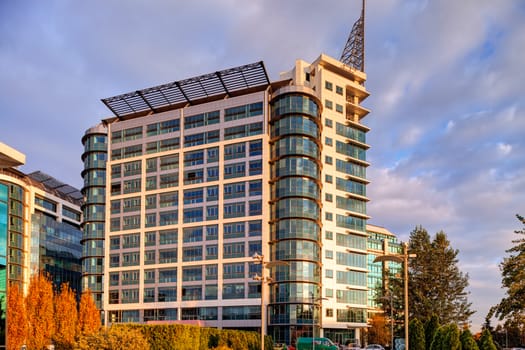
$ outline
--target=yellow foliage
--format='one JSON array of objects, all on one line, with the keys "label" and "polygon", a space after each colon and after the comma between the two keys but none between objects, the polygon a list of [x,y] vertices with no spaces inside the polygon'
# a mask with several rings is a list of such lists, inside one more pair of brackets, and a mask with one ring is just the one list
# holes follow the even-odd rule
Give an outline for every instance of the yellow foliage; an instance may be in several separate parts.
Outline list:
[{"label": "yellow foliage", "polygon": [[18,285],[12,284],[8,286],[7,301],[7,306],[9,322],[7,324],[7,338],[9,346],[8,350],[18,350],[25,343],[27,330],[27,322],[26,313],[23,294]]}]

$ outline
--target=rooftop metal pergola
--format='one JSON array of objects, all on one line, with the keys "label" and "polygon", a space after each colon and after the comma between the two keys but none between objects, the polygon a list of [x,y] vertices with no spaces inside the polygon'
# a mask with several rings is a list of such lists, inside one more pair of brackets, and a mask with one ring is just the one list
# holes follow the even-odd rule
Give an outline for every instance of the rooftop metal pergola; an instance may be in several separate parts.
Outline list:
[{"label": "rooftop metal pergola", "polygon": [[108,98],[102,99],[103,103],[118,117],[162,111],[182,105],[193,104],[198,101],[213,98],[220,98],[234,95],[237,91],[254,88],[268,86],[270,82],[264,65],[262,61],[203,75],[183,80],[177,81]]},{"label": "rooftop metal pergola", "polygon": [[78,202],[75,204],[79,204],[83,200],[83,196],[79,190],[71,186],[66,184],[47,174],[40,171],[36,171],[26,175],[39,183],[48,190],[63,198],[72,200]]}]

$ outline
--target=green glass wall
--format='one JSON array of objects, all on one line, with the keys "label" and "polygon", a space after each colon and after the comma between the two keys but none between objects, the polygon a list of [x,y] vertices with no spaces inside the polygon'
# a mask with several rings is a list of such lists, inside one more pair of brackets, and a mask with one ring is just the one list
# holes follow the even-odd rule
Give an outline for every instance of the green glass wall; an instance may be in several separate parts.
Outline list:
[{"label": "green glass wall", "polygon": [[270,136],[271,164],[271,232],[270,261],[286,261],[288,266],[273,267],[272,276],[274,282],[270,284],[270,301],[268,309],[269,321],[269,333],[277,343],[294,343],[297,337],[312,336],[315,327],[315,334],[319,334],[320,320],[321,276],[321,244],[320,240],[321,224],[321,164],[319,160],[321,153],[321,131],[319,102],[313,96],[297,93],[287,93],[275,97],[271,103]]},{"label": "green glass wall", "polygon": [[84,147],[84,152],[81,159],[84,163],[84,169],[82,173],[84,184],[82,191],[85,200],[82,207],[83,215],[83,220],[82,224],[83,232],[81,243],[83,247],[82,258],[82,290],[90,289],[96,302],[98,308],[101,309],[103,305],[102,301],[103,291],[104,232],[105,188],[105,184],[107,153],[107,135],[104,128],[98,126],[87,131],[82,140]]},{"label": "green glass wall", "polygon": [[7,270],[7,245],[8,201],[8,186],[0,183],[0,308],[0,346],[5,345],[6,325],[6,317],[7,281],[6,276]]}]

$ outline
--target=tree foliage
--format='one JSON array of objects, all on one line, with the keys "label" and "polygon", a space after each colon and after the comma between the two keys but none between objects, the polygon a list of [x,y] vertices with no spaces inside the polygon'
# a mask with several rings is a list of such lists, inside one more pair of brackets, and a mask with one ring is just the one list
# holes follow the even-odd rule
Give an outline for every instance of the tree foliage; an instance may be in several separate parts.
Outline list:
[{"label": "tree foliage", "polygon": [[[502,274],[502,286],[506,291],[506,296],[501,300],[499,304],[492,308],[491,312],[501,320],[505,318],[510,322],[517,321],[522,324],[525,317],[525,227],[520,230],[513,231],[520,237],[512,241],[514,245],[505,252],[509,254],[500,265],[500,269]],[[515,215],[521,223],[525,224],[525,218],[519,215]]]},{"label": "tree foliage", "polygon": [[76,335],[78,331],[78,316],[76,296],[67,283],[61,285],[60,293],[57,295],[55,305],[55,316],[56,332],[53,338],[54,338],[55,343],[62,344],[64,348],[74,343]]},{"label": "tree foliage", "polygon": [[478,346],[473,337],[471,333],[468,329],[466,329],[461,332],[460,338],[461,346],[461,350],[479,350]]},{"label": "tree foliage", "polygon": [[150,345],[149,343],[139,328],[114,326],[108,329],[103,329],[95,333],[85,334],[81,336],[73,348],[76,350],[89,350],[93,349],[106,350],[150,350]]},{"label": "tree foliage", "polygon": [[7,308],[9,311],[9,321],[7,325],[7,342],[9,345],[9,349],[19,349],[25,343],[27,332],[27,322],[24,298],[23,294],[19,286],[15,284],[11,284],[8,289],[7,298]]},{"label": "tree foliage", "polygon": [[433,314],[425,323],[424,327],[425,331],[425,343],[427,348],[430,348],[431,345],[434,338],[434,337],[439,329],[440,325],[439,324],[439,320],[436,314]]},{"label": "tree foliage", "polygon": [[425,334],[424,327],[420,320],[416,318],[409,322],[409,345],[411,350],[426,350],[425,341]]},{"label": "tree foliage", "polygon": [[101,326],[100,313],[96,306],[94,299],[93,299],[91,291],[88,289],[82,293],[80,302],[79,307],[79,313],[78,326],[80,333],[85,335],[94,334],[98,332]]},{"label": "tree foliage", "polygon": [[410,235],[409,248],[410,254],[416,253],[415,257],[409,259],[409,312],[411,317],[422,319],[429,319],[433,314],[437,315],[440,324],[447,324],[451,322],[465,322],[472,315],[471,306],[467,299],[468,275],[461,272],[458,267],[458,250],[452,248],[447,236],[443,231],[436,233],[432,241],[426,230],[420,226],[414,229]]},{"label": "tree foliage", "polygon": [[479,350],[497,350],[497,348],[493,341],[492,336],[489,330],[488,329],[484,329],[480,338],[478,346],[479,346]]},{"label": "tree foliage", "polygon": [[380,314],[374,314],[371,319],[370,324],[371,328],[368,328],[368,343],[385,344],[390,344],[391,340],[390,324],[387,320],[384,315]]},{"label": "tree foliage", "polygon": [[28,327],[27,345],[29,349],[41,349],[50,344],[55,331],[54,308],[54,298],[53,285],[48,275],[40,273],[31,275],[28,293],[25,299]]}]

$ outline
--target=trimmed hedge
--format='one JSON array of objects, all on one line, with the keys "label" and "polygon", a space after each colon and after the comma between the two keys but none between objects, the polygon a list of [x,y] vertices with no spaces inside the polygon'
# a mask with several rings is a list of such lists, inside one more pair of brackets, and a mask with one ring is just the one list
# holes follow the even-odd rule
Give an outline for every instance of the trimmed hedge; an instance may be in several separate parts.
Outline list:
[{"label": "trimmed hedge", "polygon": [[[232,350],[260,350],[260,334],[252,331],[242,331],[229,329],[225,330],[188,325],[175,324],[163,325],[120,324],[112,326],[123,330],[127,329],[132,330],[140,330],[150,345],[150,350],[205,350],[219,348],[228,348]],[[265,342],[265,348],[271,348],[271,337],[266,337]]]}]

